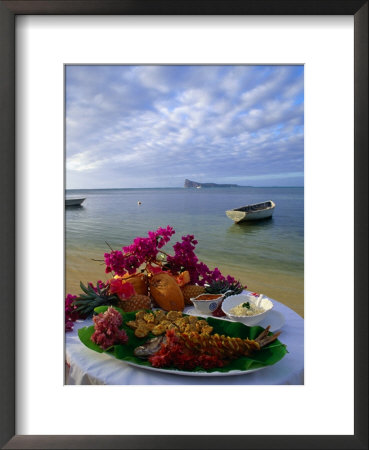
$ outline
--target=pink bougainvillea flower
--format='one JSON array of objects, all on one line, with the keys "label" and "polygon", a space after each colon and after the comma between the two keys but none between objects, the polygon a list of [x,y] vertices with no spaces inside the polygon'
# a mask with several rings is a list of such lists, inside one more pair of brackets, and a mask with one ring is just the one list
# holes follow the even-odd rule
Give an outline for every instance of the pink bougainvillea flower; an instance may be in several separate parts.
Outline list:
[{"label": "pink bougainvillea flower", "polygon": [[74,322],[70,320],[66,320],[65,323],[65,331],[72,331],[73,329]]},{"label": "pink bougainvillea flower", "polygon": [[73,302],[77,297],[77,296],[70,294],[68,294],[65,299],[65,331],[72,331],[74,322],[80,318],[79,312],[77,310],[77,306],[74,305]]},{"label": "pink bougainvillea flower", "polygon": [[[166,270],[170,270],[173,275],[178,275],[184,271],[188,271],[191,283],[201,285],[210,284],[215,281],[227,281],[231,284],[235,283],[235,279],[230,276],[224,277],[218,268],[212,270],[205,264],[199,260],[194,251],[198,242],[193,235],[182,236],[181,240],[173,245],[174,254],[170,255],[160,249],[168,243],[175,232],[173,228],[168,225],[166,228],[159,228],[155,231],[148,231],[148,237],[136,237],[131,245],[123,247],[122,251],[112,250],[111,253],[105,253],[104,257],[106,268],[106,273],[112,272],[121,277],[127,273],[134,275],[143,264],[147,272],[154,274],[159,273],[162,269],[153,268],[153,264],[160,266],[163,262],[162,258],[165,254],[166,260],[164,266]],[[183,283],[184,279],[179,279],[179,285]]]}]

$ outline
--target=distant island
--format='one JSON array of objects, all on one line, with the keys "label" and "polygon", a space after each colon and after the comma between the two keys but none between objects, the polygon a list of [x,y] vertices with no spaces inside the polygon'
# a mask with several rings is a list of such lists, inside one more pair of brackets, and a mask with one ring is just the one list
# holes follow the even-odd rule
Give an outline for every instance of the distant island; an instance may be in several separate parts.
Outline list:
[{"label": "distant island", "polygon": [[239,185],[235,184],[227,184],[207,183],[201,183],[194,181],[190,181],[192,180],[185,179],[184,186],[186,188],[203,188],[222,187],[239,187]]}]

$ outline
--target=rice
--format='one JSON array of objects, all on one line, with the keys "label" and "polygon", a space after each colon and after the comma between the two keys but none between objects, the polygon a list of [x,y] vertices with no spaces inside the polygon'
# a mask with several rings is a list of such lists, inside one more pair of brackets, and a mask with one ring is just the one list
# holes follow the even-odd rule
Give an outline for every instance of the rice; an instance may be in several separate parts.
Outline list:
[{"label": "rice", "polygon": [[229,310],[231,314],[237,316],[251,316],[263,313],[265,310],[262,308],[257,306],[252,302],[243,302]]}]

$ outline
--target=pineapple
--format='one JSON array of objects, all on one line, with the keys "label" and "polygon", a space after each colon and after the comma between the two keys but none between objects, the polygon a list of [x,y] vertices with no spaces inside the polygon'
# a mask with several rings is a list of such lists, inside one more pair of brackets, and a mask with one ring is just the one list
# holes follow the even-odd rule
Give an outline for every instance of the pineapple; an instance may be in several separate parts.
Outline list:
[{"label": "pineapple", "polygon": [[239,281],[238,282],[230,283],[225,280],[219,280],[211,283],[210,285],[206,286],[205,291],[206,293],[215,294],[225,294],[224,297],[241,293],[243,291],[243,287]]},{"label": "pineapple", "polygon": [[131,312],[140,310],[145,309],[151,309],[151,301],[149,297],[145,295],[141,295],[137,294],[132,296],[125,300],[121,300],[118,305],[121,308],[126,312]]},{"label": "pineapple", "polygon": [[[225,280],[219,280],[211,283],[210,285],[206,286],[205,291],[212,294],[223,294],[225,298],[231,295],[235,295],[241,293],[244,288],[238,280],[238,282],[230,283]],[[223,311],[221,306],[224,298],[219,304],[217,309],[211,313],[216,317],[223,317],[226,315]]]},{"label": "pineapple", "polygon": [[114,294],[113,295],[109,294],[109,286],[100,288],[98,284],[95,288],[90,284],[86,287],[81,281],[80,286],[84,294],[82,294],[74,300],[73,304],[77,306],[77,310],[81,316],[88,317],[92,316],[95,308],[99,306],[106,305],[117,305],[118,301],[119,301],[118,297]]},{"label": "pineapple", "polygon": [[182,287],[181,288],[184,297],[185,305],[192,305],[192,303],[189,298],[193,298],[205,292],[205,287],[203,286],[196,285],[190,284],[188,284]]}]

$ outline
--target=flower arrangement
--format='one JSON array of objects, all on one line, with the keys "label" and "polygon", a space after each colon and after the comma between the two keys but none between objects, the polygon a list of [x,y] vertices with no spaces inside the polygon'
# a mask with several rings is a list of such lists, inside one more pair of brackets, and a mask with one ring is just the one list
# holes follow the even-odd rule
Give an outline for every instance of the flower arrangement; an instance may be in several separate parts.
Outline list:
[{"label": "flower arrangement", "polygon": [[91,340],[105,350],[112,346],[116,344],[123,344],[127,342],[128,338],[127,334],[125,330],[118,328],[122,325],[123,321],[121,314],[117,310],[112,307],[109,307],[106,312],[97,315],[93,317],[94,324],[95,330],[92,336],[91,335]]},{"label": "flower arrangement", "polygon": [[105,253],[104,258],[106,266],[105,273],[114,272],[117,276],[122,276],[128,273],[134,275],[143,264],[145,266],[144,270],[151,274],[157,273],[159,271],[168,271],[178,276],[185,271],[188,271],[191,283],[197,284],[201,286],[216,281],[225,280],[231,283],[235,282],[234,278],[230,276],[224,277],[218,269],[210,270],[207,265],[199,261],[194,251],[198,242],[193,235],[182,236],[181,241],[173,245],[174,255],[169,255],[160,249],[170,241],[171,236],[175,234],[175,230],[169,226],[165,228],[159,228],[155,231],[149,231],[146,238],[136,237],[131,245],[122,248],[123,251],[115,250],[109,253]]},{"label": "flower arrangement", "polygon": [[[205,290],[204,286],[216,286],[217,290],[221,286],[224,293],[230,285],[234,291],[243,289],[242,285],[231,276],[223,276],[219,269],[210,270],[208,266],[199,260],[195,253],[195,248],[198,243],[193,235],[182,236],[181,240],[173,245],[173,255],[163,251],[163,247],[168,244],[175,231],[170,225],[165,228],[160,227],[155,231],[149,231],[147,237],[136,237],[131,245],[104,254],[105,270],[106,274],[111,274],[112,278],[105,283],[100,281],[94,287],[90,282],[86,288],[81,282],[81,288],[84,292],[79,297],[68,294],[66,301],[66,330],[71,331],[73,322],[82,314],[86,316],[92,315],[94,307],[102,305],[120,305],[124,310],[124,305],[133,300],[133,309],[145,308],[146,301],[150,301],[148,293],[158,305],[167,310],[172,309],[181,310],[184,306],[183,292],[180,288],[190,284]],[[171,296],[170,302],[166,297]]]}]

